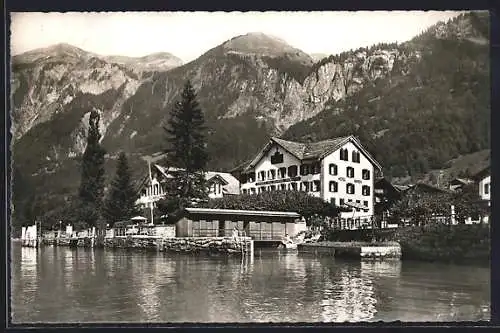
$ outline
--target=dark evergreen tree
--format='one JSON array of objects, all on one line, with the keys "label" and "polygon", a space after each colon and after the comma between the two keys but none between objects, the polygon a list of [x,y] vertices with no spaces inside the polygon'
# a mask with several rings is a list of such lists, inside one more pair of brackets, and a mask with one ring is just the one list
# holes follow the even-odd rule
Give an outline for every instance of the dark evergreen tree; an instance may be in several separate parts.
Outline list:
[{"label": "dark evergreen tree", "polygon": [[101,216],[102,201],[104,188],[104,160],[105,150],[100,144],[99,122],[100,116],[96,110],[92,110],[89,119],[89,127],[87,139],[87,145],[82,159],[81,170],[81,181],[79,191],[79,215],[80,221],[85,223],[88,226],[96,226]]},{"label": "dark evergreen tree", "polygon": [[167,155],[166,159],[169,167],[177,168],[180,170],[174,171],[174,184],[168,189],[170,197],[182,198],[183,200],[204,199],[208,196],[205,184],[204,172],[208,158],[206,150],[204,119],[203,113],[199,106],[196,98],[196,94],[190,82],[188,80],[181,95],[181,100],[176,103],[172,111],[171,116],[165,129],[167,136],[168,147],[165,151]]},{"label": "dark evergreen tree", "polygon": [[187,80],[179,102],[175,104],[168,122],[168,126],[164,127],[167,135],[166,162],[173,177],[166,186],[167,197],[158,203],[158,208],[162,215],[166,215],[170,221],[175,220],[185,207],[209,199],[205,182],[204,172],[208,159],[208,155],[206,149],[204,117],[196,98],[196,94],[190,82]]},{"label": "dark evergreen tree", "polygon": [[115,177],[112,181],[108,196],[105,202],[103,212],[103,216],[107,223],[111,226],[117,221],[129,219],[139,214],[140,212],[135,203],[139,196],[131,180],[131,175],[126,155],[123,152],[119,154]]}]

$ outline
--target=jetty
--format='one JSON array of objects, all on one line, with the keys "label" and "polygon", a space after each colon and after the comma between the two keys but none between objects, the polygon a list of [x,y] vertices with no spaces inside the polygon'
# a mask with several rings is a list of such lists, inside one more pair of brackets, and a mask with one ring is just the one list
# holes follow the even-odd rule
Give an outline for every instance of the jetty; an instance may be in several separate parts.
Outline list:
[{"label": "jetty", "polygon": [[336,257],[349,258],[372,259],[401,259],[401,247],[399,243],[395,242],[337,242],[325,241],[323,242],[309,243],[299,244],[297,247],[299,253],[304,253],[318,255],[327,255]]}]

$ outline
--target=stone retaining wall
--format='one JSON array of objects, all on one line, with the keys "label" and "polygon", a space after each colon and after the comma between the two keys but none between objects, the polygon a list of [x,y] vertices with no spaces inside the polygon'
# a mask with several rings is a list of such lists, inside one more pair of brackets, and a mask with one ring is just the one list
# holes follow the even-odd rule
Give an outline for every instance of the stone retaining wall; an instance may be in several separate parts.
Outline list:
[{"label": "stone retaining wall", "polygon": [[217,237],[187,237],[183,238],[166,238],[161,240],[160,251],[171,252],[197,253],[220,254],[241,254],[245,253],[249,254],[253,252],[253,241],[250,237],[240,238],[236,240],[231,238]]},{"label": "stone retaining wall", "polygon": [[[182,253],[196,253],[219,254],[249,254],[253,253],[253,240],[249,237],[234,239],[227,237],[185,237],[179,238],[173,237],[167,238],[156,236],[147,236],[136,235],[132,236],[124,236],[108,237],[104,239],[104,248],[122,248]],[[53,245],[81,247],[91,247],[91,239],[87,237],[76,239],[45,240],[44,245]]]}]

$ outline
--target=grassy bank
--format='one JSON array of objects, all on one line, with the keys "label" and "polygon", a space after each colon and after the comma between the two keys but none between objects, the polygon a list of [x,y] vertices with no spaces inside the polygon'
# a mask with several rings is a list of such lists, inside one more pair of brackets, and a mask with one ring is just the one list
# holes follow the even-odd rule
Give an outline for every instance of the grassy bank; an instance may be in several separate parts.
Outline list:
[{"label": "grassy bank", "polygon": [[451,262],[460,263],[465,262],[488,263],[490,259],[490,230],[489,225],[480,224],[470,225],[452,225],[434,224],[420,227],[408,227],[389,230],[376,230],[373,232],[370,230],[356,230],[334,231],[326,232],[325,237],[327,241],[356,242],[370,242],[374,234],[376,241],[395,241],[400,243],[402,251],[402,259],[429,261]]}]

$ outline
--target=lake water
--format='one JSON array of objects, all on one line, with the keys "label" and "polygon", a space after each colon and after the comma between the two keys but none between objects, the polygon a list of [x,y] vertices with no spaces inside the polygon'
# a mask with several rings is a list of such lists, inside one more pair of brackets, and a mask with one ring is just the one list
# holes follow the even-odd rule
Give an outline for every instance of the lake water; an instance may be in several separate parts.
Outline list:
[{"label": "lake water", "polygon": [[348,261],[275,250],[257,250],[253,259],[200,257],[159,253],[142,253],[123,250],[73,249],[63,247],[23,248],[17,242],[12,246],[11,285],[12,323],[143,322],[295,322],[422,321],[472,321],[490,319],[490,269],[486,267],[465,266],[403,261]]}]

